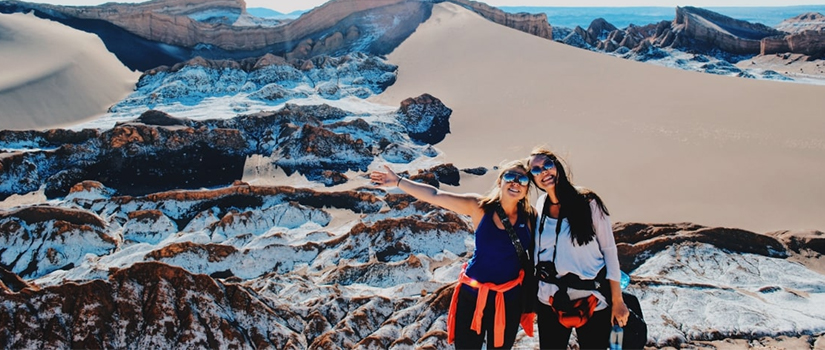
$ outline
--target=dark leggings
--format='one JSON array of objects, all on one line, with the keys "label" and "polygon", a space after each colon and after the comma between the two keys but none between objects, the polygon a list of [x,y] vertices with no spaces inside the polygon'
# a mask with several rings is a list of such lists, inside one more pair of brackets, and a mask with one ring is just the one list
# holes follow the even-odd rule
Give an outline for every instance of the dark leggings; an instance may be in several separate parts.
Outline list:
[{"label": "dark leggings", "polygon": [[[538,302],[537,311],[537,319],[540,347],[542,349],[567,349],[572,329],[567,328],[559,323],[558,317],[550,306]],[[609,337],[612,326],[611,321],[612,314],[610,306],[593,314],[586,324],[576,329],[579,347],[581,350],[590,349],[607,349],[609,345]]]},{"label": "dark leggings", "polygon": [[495,309],[495,297],[497,293],[493,291],[489,291],[482,321],[481,334],[477,334],[474,330],[470,329],[478,295],[463,289],[459,293],[455,318],[454,343],[456,349],[481,349],[486,335],[487,341],[487,349],[510,349],[514,345],[520,322],[522,306],[522,301],[517,297],[505,299],[506,323],[504,334],[504,343],[502,347],[494,347],[494,332],[493,328]]}]

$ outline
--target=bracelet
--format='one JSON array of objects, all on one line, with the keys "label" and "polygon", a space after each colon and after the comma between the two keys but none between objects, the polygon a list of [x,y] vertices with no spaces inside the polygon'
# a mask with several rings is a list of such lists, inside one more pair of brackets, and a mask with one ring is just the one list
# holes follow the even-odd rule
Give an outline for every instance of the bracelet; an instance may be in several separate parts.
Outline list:
[{"label": "bracelet", "polygon": [[397,182],[396,187],[399,187],[400,185],[401,180],[404,178],[400,177],[399,178]]}]

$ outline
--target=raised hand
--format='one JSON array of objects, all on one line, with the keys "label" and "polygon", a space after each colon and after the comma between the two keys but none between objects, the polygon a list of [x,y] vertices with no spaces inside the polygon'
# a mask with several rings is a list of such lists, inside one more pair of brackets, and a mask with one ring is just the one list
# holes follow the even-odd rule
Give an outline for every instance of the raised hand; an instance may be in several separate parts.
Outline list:
[{"label": "raised hand", "polygon": [[377,186],[383,186],[387,187],[392,186],[397,186],[401,179],[401,177],[399,176],[386,165],[384,165],[386,172],[376,171],[372,171],[370,174],[370,178],[372,183]]}]

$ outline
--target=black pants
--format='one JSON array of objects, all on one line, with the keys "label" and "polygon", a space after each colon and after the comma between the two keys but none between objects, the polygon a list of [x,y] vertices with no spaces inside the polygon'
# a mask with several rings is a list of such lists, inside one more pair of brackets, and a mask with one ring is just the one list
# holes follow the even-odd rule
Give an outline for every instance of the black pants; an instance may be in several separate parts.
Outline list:
[{"label": "black pants", "polygon": [[518,297],[514,297],[509,300],[505,299],[506,326],[504,332],[504,342],[502,347],[494,347],[494,333],[495,297],[497,292],[489,291],[482,321],[481,334],[477,334],[474,330],[470,329],[476,304],[477,295],[466,290],[460,290],[456,308],[454,338],[455,349],[481,349],[486,335],[487,343],[487,349],[510,349],[514,345],[520,322],[522,306],[522,300]]},{"label": "black pants", "polygon": [[[537,312],[537,320],[540,345],[540,349],[567,349],[572,329],[567,328],[559,323],[558,317],[551,307],[539,302],[538,301]],[[581,350],[592,349],[607,349],[609,346],[609,338],[612,325],[611,319],[612,313],[610,307],[594,312],[594,313],[585,325],[576,329],[579,347]]]}]

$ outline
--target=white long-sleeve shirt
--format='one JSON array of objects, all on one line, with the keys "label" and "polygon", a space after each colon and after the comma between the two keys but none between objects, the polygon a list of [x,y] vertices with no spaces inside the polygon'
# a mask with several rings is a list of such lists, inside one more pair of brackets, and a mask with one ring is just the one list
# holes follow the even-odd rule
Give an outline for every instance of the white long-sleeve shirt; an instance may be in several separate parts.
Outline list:
[{"label": "white long-sleeve shirt", "polygon": [[[607,279],[616,281],[620,281],[621,275],[616,245],[609,217],[601,209],[595,200],[591,200],[590,205],[596,238],[584,245],[574,244],[571,239],[569,222],[566,218],[562,219],[558,240],[556,240],[556,229],[557,219],[546,216],[543,231],[540,235],[541,214],[537,217],[535,245],[535,261],[553,261],[553,254],[556,249],[556,241],[558,241],[558,248],[555,261],[558,277],[571,273],[578,275],[581,280],[594,279],[603,267],[607,266]],[[571,300],[588,297],[591,293],[600,300],[596,310],[602,310],[608,306],[607,297],[597,291],[579,290],[568,288],[568,294]],[[550,305],[549,300],[559,289],[556,285],[539,281],[538,297],[545,305]],[[543,213],[546,193],[538,198],[537,213]]]}]

